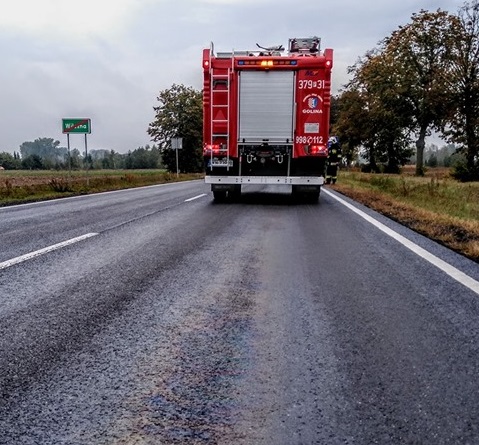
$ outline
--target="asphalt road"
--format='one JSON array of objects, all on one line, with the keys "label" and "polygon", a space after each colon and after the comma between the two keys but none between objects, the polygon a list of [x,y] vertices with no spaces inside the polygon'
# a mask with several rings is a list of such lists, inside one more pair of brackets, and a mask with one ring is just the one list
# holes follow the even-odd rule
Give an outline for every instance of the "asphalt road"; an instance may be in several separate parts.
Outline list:
[{"label": "asphalt road", "polygon": [[[216,204],[202,181],[159,186],[0,209],[0,444],[16,445],[167,444],[287,445],[332,444],[479,444],[479,286],[479,266],[359,205],[347,207],[352,201],[323,189],[319,204],[295,204],[281,189],[246,189],[239,203]],[[382,231],[366,217],[372,217],[384,225]]]}]

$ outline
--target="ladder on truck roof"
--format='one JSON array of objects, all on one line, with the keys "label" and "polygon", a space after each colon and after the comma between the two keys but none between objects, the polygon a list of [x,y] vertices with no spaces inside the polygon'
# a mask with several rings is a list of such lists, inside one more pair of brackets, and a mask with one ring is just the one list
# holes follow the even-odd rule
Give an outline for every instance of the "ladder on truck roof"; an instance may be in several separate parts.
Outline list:
[{"label": "ladder on truck roof", "polygon": [[[210,99],[211,109],[210,113],[211,131],[211,144],[214,145],[217,139],[226,139],[226,146],[223,148],[220,147],[221,151],[226,151],[227,162],[225,167],[229,171],[230,167],[229,145],[230,139],[230,84],[232,72],[233,72],[234,61],[232,58],[232,64],[230,68],[228,68],[226,73],[224,73],[225,69],[220,69],[223,72],[219,73],[215,73],[218,69],[213,68],[210,59],[210,65],[211,69],[210,73],[211,79]],[[215,132],[216,124],[225,124],[220,127],[226,128],[226,132]],[[216,95],[221,95],[226,95],[226,100],[222,102],[214,97]],[[211,152],[211,169],[213,169],[213,149]],[[222,89],[216,89],[216,85],[223,85],[226,87]],[[211,56],[212,50],[210,53],[210,58]]]}]

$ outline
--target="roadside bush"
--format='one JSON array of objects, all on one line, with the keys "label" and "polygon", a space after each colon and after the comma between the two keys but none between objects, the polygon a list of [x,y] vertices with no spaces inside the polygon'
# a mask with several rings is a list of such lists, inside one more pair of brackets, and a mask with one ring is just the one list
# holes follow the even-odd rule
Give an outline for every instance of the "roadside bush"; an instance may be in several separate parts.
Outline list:
[{"label": "roadside bush", "polygon": [[361,172],[364,173],[370,173],[372,172],[372,168],[370,163],[365,163],[367,164],[361,164],[360,169]]},{"label": "roadside bush", "polygon": [[54,178],[52,178],[49,183],[49,185],[53,191],[58,192],[64,193],[67,192],[71,192],[72,190],[69,183],[65,179],[61,178],[60,179]]},{"label": "roadside bush", "polygon": [[7,178],[4,183],[5,185],[4,189],[3,187],[1,188],[2,196],[10,197],[12,194],[13,187],[11,181]]},{"label": "roadside bush", "polygon": [[455,165],[452,170],[451,176],[460,181],[463,182],[479,181],[479,165],[477,164],[470,169],[465,162],[460,162]]}]

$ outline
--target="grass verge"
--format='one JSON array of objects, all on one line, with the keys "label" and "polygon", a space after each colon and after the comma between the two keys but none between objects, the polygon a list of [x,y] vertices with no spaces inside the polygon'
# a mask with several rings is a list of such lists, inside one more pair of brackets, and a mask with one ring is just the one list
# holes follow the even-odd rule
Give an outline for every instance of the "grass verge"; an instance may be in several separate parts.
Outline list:
[{"label": "grass verge", "polygon": [[178,177],[174,174],[161,170],[100,170],[87,172],[83,171],[63,172],[41,171],[0,171],[0,206],[10,205],[80,195],[151,185],[202,178],[203,174],[180,174]]},{"label": "grass verge", "polygon": [[330,187],[335,190],[446,246],[479,263],[479,183],[460,183],[450,178],[446,171],[430,169],[425,177],[421,178],[412,176],[408,171],[400,175],[368,174],[350,171],[341,171],[337,184]]}]

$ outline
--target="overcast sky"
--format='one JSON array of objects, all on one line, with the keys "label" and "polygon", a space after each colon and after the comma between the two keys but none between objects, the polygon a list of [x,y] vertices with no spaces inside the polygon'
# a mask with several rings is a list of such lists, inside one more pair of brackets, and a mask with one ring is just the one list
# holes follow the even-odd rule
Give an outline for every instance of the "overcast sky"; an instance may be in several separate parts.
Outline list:
[{"label": "overcast sky", "polygon": [[[213,42],[216,50],[222,51],[254,49],[256,43],[266,46],[287,44],[289,38],[315,36],[322,37],[322,47],[334,48],[333,94],[348,81],[347,67],[399,26],[410,22],[411,15],[423,9],[434,11],[439,8],[455,13],[464,2],[456,0],[369,0],[365,2],[353,0],[83,0],[76,2],[61,0],[5,0],[0,16],[0,152],[18,150],[21,143],[41,137],[50,137],[59,140],[66,147],[66,136],[61,133],[61,119],[68,117],[86,117],[92,119],[92,133],[88,138],[88,149],[111,149],[123,153],[151,143],[146,130],[154,115],[158,91],[171,87],[175,83],[201,89],[202,74],[201,65],[202,50]],[[83,148],[83,136],[71,135],[71,147]]]}]

